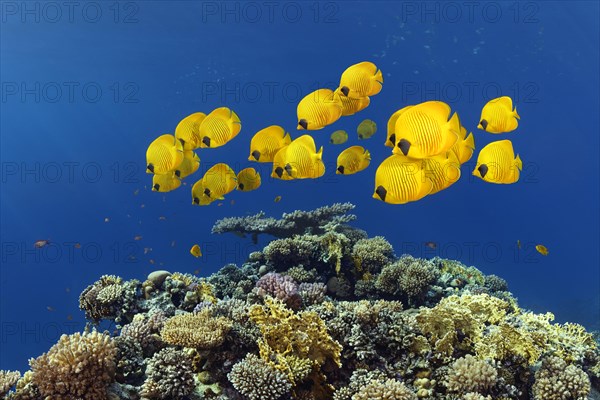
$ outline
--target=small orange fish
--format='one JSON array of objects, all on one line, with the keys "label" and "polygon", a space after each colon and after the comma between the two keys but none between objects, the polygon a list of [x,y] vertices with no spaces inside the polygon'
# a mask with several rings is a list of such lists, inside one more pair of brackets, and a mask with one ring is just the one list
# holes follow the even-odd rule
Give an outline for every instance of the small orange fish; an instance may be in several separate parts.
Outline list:
[{"label": "small orange fish", "polygon": [[432,249],[436,249],[437,247],[437,243],[433,242],[425,242],[424,245],[429,248]]},{"label": "small orange fish", "polygon": [[193,274],[196,275],[197,275],[201,272],[199,271],[201,270],[198,269],[194,270]]},{"label": "small orange fish", "polygon": [[73,320],[73,316],[70,314],[67,315],[67,320],[69,320],[69,321]]},{"label": "small orange fish", "polygon": [[223,205],[223,203],[218,203],[217,206],[219,206],[219,207]]},{"label": "small orange fish", "polygon": [[152,251],[152,248],[146,247],[144,249],[144,254],[147,254]]},{"label": "small orange fish", "polygon": [[280,196],[276,196],[274,200],[275,203],[277,203],[281,201],[282,197]]},{"label": "small orange fish", "polygon": [[133,240],[138,241],[142,239],[142,236],[140,235],[138,235],[133,238],[135,239]]},{"label": "small orange fish", "polygon": [[48,240],[38,240],[34,242],[34,247],[37,248],[42,248],[50,244],[50,241]]},{"label": "small orange fish", "polygon": [[76,249],[80,249],[82,247],[80,243],[78,242],[74,244],[74,246]]}]

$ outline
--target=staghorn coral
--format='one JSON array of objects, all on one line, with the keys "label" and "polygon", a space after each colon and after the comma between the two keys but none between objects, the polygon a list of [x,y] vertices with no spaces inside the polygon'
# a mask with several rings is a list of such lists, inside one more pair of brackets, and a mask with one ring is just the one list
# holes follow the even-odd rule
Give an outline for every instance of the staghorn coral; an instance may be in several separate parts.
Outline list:
[{"label": "staghorn coral", "polygon": [[140,394],[145,397],[155,399],[179,399],[189,395],[193,392],[196,386],[191,359],[182,351],[171,348],[165,348],[156,353],[148,363],[146,371],[146,379],[142,386]]},{"label": "staghorn coral", "polygon": [[16,384],[16,388],[14,392],[11,392],[4,398],[12,400],[40,400],[41,396],[39,391],[37,387],[32,381],[32,377],[33,373],[31,371],[27,371],[18,381]]},{"label": "staghorn coral", "polygon": [[289,276],[297,282],[302,283],[309,283],[315,281],[318,277],[318,273],[316,269],[307,270],[300,266],[294,266],[296,267],[289,268],[284,274]]},{"label": "staghorn coral", "polygon": [[107,335],[94,331],[81,334],[62,335],[57,343],[46,353],[36,359],[31,359],[30,364],[32,373],[31,380],[43,397],[59,400],[69,400],[75,398],[86,400],[100,400],[107,399],[107,387],[114,381],[115,367],[115,361],[117,349],[113,340]]},{"label": "staghorn coral", "polygon": [[352,400],[417,400],[416,394],[414,393],[401,382],[394,379],[389,379],[385,380],[373,380],[366,385],[359,389],[358,393],[352,396]]},{"label": "staghorn coral", "polygon": [[166,321],[160,333],[163,340],[167,343],[185,347],[203,349],[208,349],[216,347],[222,344],[228,331],[231,329],[231,321],[224,317],[212,317],[210,309],[203,309],[196,313],[190,313],[177,315],[170,318]]},{"label": "staghorn coral", "polygon": [[265,217],[264,211],[252,216],[226,218],[216,221],[212,229],[212,233],[220,233],[232,232],[243,235],[248,234],[256,235],[259,234],[268,234],[280,238],[290,237],[294,235],[300,235],[306,233],[323,233],[327,227],[348,223],[357,217],[347,213],[356,207],[350,203],[337,203],[330,206],[326,206],[310,211],[305,211],[297,210],[291,213],[284,213],[281,219],[277,219],[270,217]]},{"label": "staghorn coral", "polygon": [[276,400],[280,399],[284,396],[288,396],[291,390],[292,386],[284,373],[274,368],[257,356],[253,354],[248,354],[243,360],[235,364],[228,376],[229,380],[236,390],[250,400]]},{"label": "staghorn coral", "polygon": [[383,237],[377,236],[369,239],[360,239],[353,245],[351,255],[354,262],[356,271],[358,276],[362,276],[366,273],[375,274],[380,272],[383,267],[393,261],[394,257],[394,251],[392,245]]},{"label": "staghorn coral", "polygon": [[533,400],[586,400],[591,390],[589,377],[579,368],[573,365],[567,365],[564,360],[557,357],[548,357],[544,359],[540,368],[535,375],[535,382],[532,387]]},{"label": "staghorn coral", "polygon": [[287,306],[294,309],[298,309],[301,304],[301,298],[298,292],[298,284],[289,276],[272,272],[266,274],[257,281],[256,285],[257,289],[257,293],[260,297],[271,296],[286,303]]},{"label": "staghorn coral", "polygon": [[0,370],[0,396],[6,395],[10,389],[14,386],[21,377],[21,375],[19,371]]},{"label": "staghorn coral", "polygon": [[498,376],[496,369],[485,361],[478,359],[468,354],[466,356],[458,359],[452,364],[445,383],[446,386],[450,392],[461,394],[465,394],[471,392],[475,392],[483,394],[487,393],[496,384]]},{"label": "staghorn coral", "polygon": [[396,262],[384,267],[375,282],[375,287],[382,292],[393,296],[405,301],[411,305],[418,305],[428,289],[430,285],[434,283],[438,276],[438,272],[434,264],[430,261],[422,259],[416,259],[411,256],[404,255]]}]

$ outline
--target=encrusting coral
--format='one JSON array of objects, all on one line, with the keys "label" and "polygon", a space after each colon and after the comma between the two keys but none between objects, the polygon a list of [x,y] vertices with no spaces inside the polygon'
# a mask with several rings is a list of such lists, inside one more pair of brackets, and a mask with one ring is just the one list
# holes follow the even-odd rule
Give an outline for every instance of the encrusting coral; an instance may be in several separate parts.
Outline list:
[{"label": "encrusting coral", "polygon": [[277,219],[260,215],[219,220],[212,229],[217,233],[274,234],[276,238],[259,251],[253,251],[241,265],[228,264],[207,278],[162,270],[151,273],[143,283],[107,274],[81,292],[80,305],[91,325],[113,322],[117,329],[113,337],[96,331],[64,335],[47,353],[30,361],[31,369],[23,374],[0,372],[0,387],[8,400],[169,400],[321,400],[405,399],[450,400],[584,400],[600,385],[600,354],[596,338],[582,326],[572,323],[556,324],[551,313],[539,314],[521,309],[502,278],[484,274],[475,267],[437,257],[426,260],[407,255],[396,257],[390,243],[383,237],[369,238],[366,232],[346,224],[356,218],[348,212],[355,207],[349,203],[323,207],[313,211],[295,211]]}]

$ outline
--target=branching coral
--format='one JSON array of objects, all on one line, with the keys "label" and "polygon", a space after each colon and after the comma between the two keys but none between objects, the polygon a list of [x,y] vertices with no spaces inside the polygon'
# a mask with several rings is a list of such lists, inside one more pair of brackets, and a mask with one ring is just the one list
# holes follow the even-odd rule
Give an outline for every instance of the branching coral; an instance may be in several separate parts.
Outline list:
[{"label": "branching coral", "polygon": [[231,321],[224,317],[212,317],[210,309],[204,309],[197,313],[190,313],[177,315],[168,319],[165,323],[161,331],[161,336],[166,343],[191,348],[208,349],[216,347],[222,344],[225,338],[226,333],[231,329]]},{"label": "branching coral", "polygon": [[351,256],[354,261],[357,274],[360,277],[366,273],[373,274],[379,273],[383,267],[391,262],[394,258],[394,251],[392,245],[383,237],[378,236],[371,238],[358,240],[353,246]]},{"label": "branching coral", "polygon": [[449,391],[454,393],[463,394],[474,392],[485,394],[496,384],[498,376],[495,368],[484,360],[480,360],[469,354],[464,357],[458,359],[452,364],[445,383]]},{"label": "branching coral", "polygon": [[176,350],[172,348],[166,348],[155,354],[149,362],[146,372],[146,379],[142,387],[140,394],[145,397],[155,399],[180,399],[192,393],[196,386],[191,359],[182,351]]},{"label": "branching coral", "polygon": [[0,370],[0,396],[5,396],[8,392],[17,382],[20,379],[21,375],[19,371],[14,371]]},{"label": "branching coral", "polygon": [[277,400],[290,393],[292,386],[284,373],[274,368],[266,362],[254,354],[248,354],[243,360],[234,365],[228,377],[233,386],[243,395],[250,400]]},{"label": "branching coral", "polygon": [[303,306],[309,306],[315,304],[321,303],[324,299],[326,291],[326,287],[323,283],[317,282],[312,283],[301,283],[298,288],[298,292],[302,300]]},{"label": "branching coral", "polygon": [[411,256],[405,255],[396,262],[383,268],[375,283],[375,287],[384,293],[390,294],[396,296],[412,305],[417,305],[430,286],[438,278],[438,272],[434,264],[430,261],[422,259],[416,259]]},{"label": "branching coral", "polygon": [[533,384],[532,391],[534,400],[586,400],[590,392],[590,380],[583,370],[573,365],[568,365],[561,359],[557,357],[548,357],[543,360],[541,368],[535,373],[535,383]]},{"label": "branching coral", "polygon": [[414,393],[401,382],[394,379],[388,379],[384,381],[374,380],[365,386],[359,389],[358,393],[353,396],[351,400],[417,400],[417,395]]},{"label": "branching coral", "polygon": [[225,218],[217,221],[212,228],[212,233],[220,233],[233,232],[239,234],[269,234],[273,236],[281,238],[290,237],[294,235],[308,233],[323,233],[327,226],[342,224],[355,220],[356,216],[347,213],[356,207],[349,203],[337,203],[330,206],[326,206],[310,211],[303,211],[297,210],[291,213],[284,213],[281,219],[277,219],[270,217],[265,217],[264,211],[252,216]]},{"label": "branching coral", "polygon": [[46,353],[36,359],[31,359],[32,382],[37,386],[42,396],[57,400],[68,400],[76,398],[86,400],[100,400],[107,399],[107,386],[114,381],[115,367],[116,347],[112,339],[107,335],[94,331],[89,333],[76,333],[72,335],[62,335],[58,342]]},{"label": "branching coral", "polygon": [[282,301],[291,308],[296,309],[300,307],[302,301],[299,293],[298,292],[298,285],[289,275],[281,275],[274,272],[266,274],[258,280],[256,284],[257,288],[257,292],[259,296],[264,297],[268,295]]}]

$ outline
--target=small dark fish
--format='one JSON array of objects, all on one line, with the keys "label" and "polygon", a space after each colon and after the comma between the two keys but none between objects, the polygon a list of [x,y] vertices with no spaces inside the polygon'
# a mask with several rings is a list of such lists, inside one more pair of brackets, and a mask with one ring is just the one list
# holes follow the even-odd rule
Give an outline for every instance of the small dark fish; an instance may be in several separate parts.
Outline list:
[{"label": "small dark fish", "polygon": [[522,247],[520,240],[517,240],[517,245],[518,249],[521,249]]},{"label": "small dark fish", "polygon": [[34,242],[34,247],[37,248],[42,248],[50,244],[50,241],[48,240],[38,240]]},{"label": "small dark fish", "polygon": [[437,243],[433,242],[424,242],[424,245],[429,248],[434,249],[438,248],[437,247]]},{"label": "small dark fish", "polygon": [[73,316],[70,314],[68,314],[66,318],[68,318],[66,319],[70,321],[73,320]]}]

